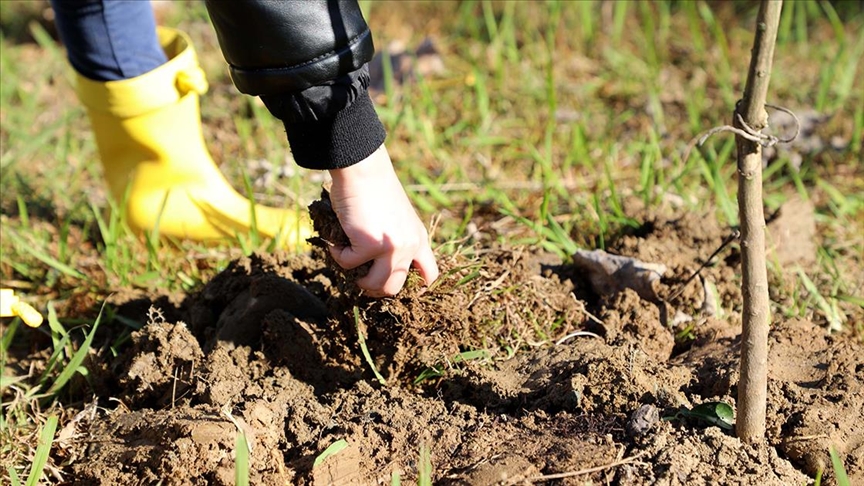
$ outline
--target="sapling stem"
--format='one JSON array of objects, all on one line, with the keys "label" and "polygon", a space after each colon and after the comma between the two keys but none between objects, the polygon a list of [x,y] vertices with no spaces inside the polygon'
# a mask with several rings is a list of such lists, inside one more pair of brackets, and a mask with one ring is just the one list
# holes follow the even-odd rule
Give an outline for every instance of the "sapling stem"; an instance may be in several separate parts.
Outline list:
[{"label": "sapling stem", "polygon": [[[748,443],[756,443],[764,440],[766,416],[769,314],[769,302],[765,250],[765,224],[762,193],[762,146],[758,143],[736,134],[738,173],[738,198],[741,238],[743,306],[740,371],[736,433],[741,440]],[[753,50],[744,95],[736,108],[735,127],[744,130],[740,117],[753,130],[759,131],[767,126],[766,97],[772,68],[773,54],[783,0],[762,0],[757,19]]]}]

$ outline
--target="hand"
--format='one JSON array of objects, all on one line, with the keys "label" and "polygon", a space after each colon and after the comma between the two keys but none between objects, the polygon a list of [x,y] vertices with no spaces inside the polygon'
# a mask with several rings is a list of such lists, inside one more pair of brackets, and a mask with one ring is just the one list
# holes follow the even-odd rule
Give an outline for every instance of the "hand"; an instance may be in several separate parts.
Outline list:
[{"label": "hand", "polygon": [[350,242],[350,246],[331,247],[330,251],[335,261],[345,269],[355,268],[369,261],[374,261],[367,275],[355,283],[373,297],[393,296],[403,288],[410,267],[414,265],[428,286],[438,278],[439,272],[435,258],[429,244],[427,230],[419,219],[394,170],[387,150],[383,145],[369,157],[350,167],[330,171],[333,182],[330,194],[332,206]]}]

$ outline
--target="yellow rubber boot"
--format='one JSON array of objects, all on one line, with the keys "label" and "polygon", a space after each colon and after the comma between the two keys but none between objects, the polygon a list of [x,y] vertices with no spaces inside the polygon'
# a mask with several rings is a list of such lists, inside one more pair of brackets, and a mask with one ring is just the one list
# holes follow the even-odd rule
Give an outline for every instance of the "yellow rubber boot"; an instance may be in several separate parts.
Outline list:
[{"label": "yellow rubber boot", "polygon": [[20,300],[19,296],[15,295],[14,290],[6,288],[0,288],[0,317],[20,317],[23,322],[31,327],[39,327],[44,319],[40,312],[27,303]]},{"label": "yellow rubber boot", "polygon": [[[77,93],[88,112],[111,194],[118,203],[124,201],[128,225],[137,231],[149,231],[158,228],[159,235],[200,241],[217,240],[250,233],[253,223],[251,202],[233,189],[215,165],[203,140],[200,117],[199,96],[209,88],[188,37],[179,31],[159,27],[158,35],[169,62],[143,75],[127,80],[100,82],[77,75]],[[254,223],[259,235],[277,239],[281,247],[297,248],[312,231],[303,210],[280,209],[254,205]]]}]

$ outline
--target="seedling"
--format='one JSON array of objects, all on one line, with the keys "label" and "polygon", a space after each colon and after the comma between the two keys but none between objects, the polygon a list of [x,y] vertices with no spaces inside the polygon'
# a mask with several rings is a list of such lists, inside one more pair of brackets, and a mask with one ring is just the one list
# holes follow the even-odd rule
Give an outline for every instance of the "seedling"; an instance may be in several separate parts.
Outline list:
[{"label": "seedling", "polygon": [[336,454],[340,452],[346,448],[350,444],[344,439],[339,439],[331,444],[322,452],[317,456],[313,463],[313,468],[317,467],[324,462],[327,458]]},{"label": "seedling", "polygon": [[52,397],[56,395],[76,373],[86,369],[81,366],[90,349],[97,329],[100,323],[104,309],[104,304],[102,309],[94,322],[93,326],[80,347],[63,369],[46,393],[45,397]]},{"label": "seedling", "polygon": [[[477,360],[484,360],[490,358],[489,351],[480,349],[482,350],[465,351],[454,355],[449,361],[451,365],[454,365],[468,361]],[[444,365],[437,365],[423,370],[412,383],[416,386],[429,379],[438,378],[444,376]]]},{"label": "seedling", "polygon": [[418,480],[417,482],[418,486],[432,486],[432,473],[431,452],[429,446],[424,443],[421,445],[420,452],[420,459],[418,469]]},{"label": "seedling", "polygon": [[681,406],[673,415],[664,416],[662,420],[669,421],[675,420],[680,421],[687,419],[693,419],[711,426],[716,426],[729,431],[733,429],[735,424],[733,408],[728,404],[724,402],[707,402],[690,409]]}]

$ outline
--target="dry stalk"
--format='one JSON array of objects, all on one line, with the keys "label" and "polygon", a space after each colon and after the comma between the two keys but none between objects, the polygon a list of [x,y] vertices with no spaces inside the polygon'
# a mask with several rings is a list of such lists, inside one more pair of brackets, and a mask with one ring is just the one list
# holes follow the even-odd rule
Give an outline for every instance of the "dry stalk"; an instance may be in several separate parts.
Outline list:
[{"label": "dry stalk", "polygon": [[[602,471],[627,464],[636,463],[638,459],[645,455],[647,451],[643,450],[625,459],[620,459],[608,464],[590,468],[574,471],[536,476],[528,478],[525,481],[532,483],[549,481],[559,479],[563,479],[586,475]],[[518,480],[505,483],[508,486],[517,484],[523,480]]]},{"label": "dry stalk", "polygon": [[[748,443],[757,443],[764,439],[766,418],[768,335],[770,319],[765,249],[765,222],[762,193],[762,148],[760,143],[736,134],[738,169],[738,198],[741,233],[743,306],[740,373],[736,433],[741,440]],[[770,79],[775,43],[783,0],[762,0],[757,19],[753,51],[743,98],[735,110],[735,127],[747,131],[759,131],[767,125],[765,102]]]}]

